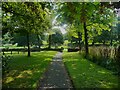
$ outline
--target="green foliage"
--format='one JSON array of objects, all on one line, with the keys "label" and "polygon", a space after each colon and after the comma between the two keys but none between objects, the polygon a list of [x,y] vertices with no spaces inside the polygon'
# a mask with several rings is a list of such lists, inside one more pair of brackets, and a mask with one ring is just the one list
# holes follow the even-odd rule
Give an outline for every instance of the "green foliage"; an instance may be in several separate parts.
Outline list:
[{"label": "green foliage", "polygon": [[[12,36],[13,32],[16,33],[20,33],[20,34],[25,36],[27,37],[27,41],[25,42],[27,42],[28,50],[28,56],[30,56],[30,34],[41,34],[44,32],[42,31],[48,30],[51,26],[49,18],[48,18],[50,14],[49,13],[49,9],[45,8],[44,6],[45,2],[44,4],[35,2],[5,2],[2,4],[3,14],[3,23],[4,29],[3,27],[3,32],[10,32]],[[39,40],[38,41],[39,43]]]},{"label": "green foliage", "polygon": [[7,32],[3,37],[2,41],[3,45],[6,44],[12,44],[12,38],[13,38],[9,32]]},{"label": "green foliage", "polygon": [[[25,35],[20,35],[19,33],[15,33],[12,40],[13,40],[14,44],[17,43],[19,47],[20,46],[27,46],[27,39]],[[40,38],[39,36],[40,40],[38,43],[37,35],[35,34],[31,34],[30,37],[30,44],[33,45],[39,45],[40,42],[40,45],[42,45],[42,41],[41,36]]]},{"label": "green foliage", "polygon": [[[38,30],[42,28],[46,25],[43,24],[49,22],[45,20],[46,18],[47,13],[43,10],[42,9],[41,5],[39,3],[33,2],[26,2],[24,3],[20,2],[16,2],[12,3],[8,2],[9,3],[3,3],[3,10],[6,14],[3,15],[3,17],[8,17],[9,16],[10,17],[11,27],[13,27],[13,30],[17,32],[24,33],[33,33],[38,32],[36,33],[41,32]],[[9,15],[7,16],[6,15],[7,13]]]},{"label": "green foliage", "polygon": [[[107,3],[103,2],[105,3],[99,2],[66,2],[64,3],[59,3],[58,5],[58,9],[59,15],[57,19],[58,19],[59,22],[60,20],[62,24],[66,23],[69,27],[67,31],[69,39],[73,36],[77,38],[78,38],[77,32],[81,32],[82,34],[82,40],[85,41],[85,37],[88,37],[89,39],[94,38],[102,34],[103,30],[107,30],[110,31],[112,26],[114,26],[116,21],[116,16],[114,12],[114,8],[110,7],[108,7],[109,5],[108,1]],[[83,22],[86,22],[87,31],[88,36],[85,36],[85,34],[83,26]],[[108,37],[110,36],[108,35],[107,35]]]},{"label": "green foliage", "polygon": [[104,43],[111,40],[110,36],[111,38],[111,33],[108,31],[102,31],[102,34],[98,35],[99,36],[94,37],[94,42],[98,42],[106,44]]},{"label": "green foliage", "polygon": [[54,33],[56,34],[52,34],[51,38],[52,37],[51,43],[52,42],[53,45],[57,46],[63,44],[63,38],[62,34],[61,34],[58,32]]}]

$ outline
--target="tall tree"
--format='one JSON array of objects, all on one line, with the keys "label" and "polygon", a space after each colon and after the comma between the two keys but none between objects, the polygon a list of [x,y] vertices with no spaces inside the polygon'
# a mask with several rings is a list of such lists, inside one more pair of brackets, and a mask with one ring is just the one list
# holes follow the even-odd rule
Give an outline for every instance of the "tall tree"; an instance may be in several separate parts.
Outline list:
[{"label": "tall tree", "polygon": [[[107,2],[103,3],[97,2],[67,2],[69,3],[65,3],[59,4],[59,10],[58,10],[60,13],[59,17],[63,23],[70,23],[70,24],[75,22],[75,21],[79,22],[79,24],[75,23],[75,26],[79,25],[80,26],[79,30],[84,32],[84,36],[85,46],[86,56],[87,56],[89,51],[88,48],[88,32],[89,34],[88,30],[89,31],[88,27],[92,27],[96,28],[97,27],[92,25],[95,24],[97,24],[99,27],[99,28],[103,28],[106,27],[105,26],[109,28],[106,24],[107,22],[107,24],[111,22],[112,22],[110,14],[114,12],[112,12],[113,10],[107,6],[109,6],[109,3]],[[100,26],[101,23],[105,23],[103,25],[104,27],[100,27]],[[109,15],[107,15],[108,13],[109,11]],[[80,35],[79,33],[78,35]],[[102,32],[102,29],[101,30]]]},{"label": "tall tree", "polygon": [[[46,22],[46,18],[47,12],[46,14],[44,9],[43,11],[43,8],[41,4],[36,2],[15,2],[13,3],[9,2],[5,2],[2,7],[3,11],[6,14],[3,14],[3,17],[7,15],[9,18],[10,16],[10,27],[12,27],[12,31],[18,33],[23,34],[21,35],[26,35],[27,39],[28,52],[28,56],[30,56],[30,42],[29,44],[30,39],[29,41],[30,34],[34,33],[38,33],[40,29],[42,33],[42,29],[43,31],[45,27],[47,27],[46,23],[49,22],[49,21]],[[7,27],[6,24],[5,26]]]}]

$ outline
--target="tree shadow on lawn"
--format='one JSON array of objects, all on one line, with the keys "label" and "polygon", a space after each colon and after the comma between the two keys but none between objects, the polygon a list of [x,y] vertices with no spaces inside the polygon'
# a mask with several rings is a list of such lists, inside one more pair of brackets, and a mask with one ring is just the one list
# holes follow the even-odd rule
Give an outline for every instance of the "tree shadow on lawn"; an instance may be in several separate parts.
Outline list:
[{"label": "tree shadow on lawn", "polygon": [[5,78],[3,80],[3,88],[36,88],[37,84],[37,83],[41,77],[46,68],[50,62],[53,56],[54,55],[51,55],[46,53],[43,53],[39,54],[34,54],[30,57],[28,59],[28,57],[24,55],[20,56],[22,55],[18,55],[14,56],[10,63],[9,73],[7,73]]},{"label": "tree shadow on lawn", "polygon": [[70,74],[74,84],[76,88],[118,88],[119,83],[117,82],[119,81],[118,77],[117,77],[113,75],[112,76],[112,72],[108,70],[93,63],[85,59],[79,58],[80,59],[76,58],[70,58],[69,60],[65,59],[64,61]]}]

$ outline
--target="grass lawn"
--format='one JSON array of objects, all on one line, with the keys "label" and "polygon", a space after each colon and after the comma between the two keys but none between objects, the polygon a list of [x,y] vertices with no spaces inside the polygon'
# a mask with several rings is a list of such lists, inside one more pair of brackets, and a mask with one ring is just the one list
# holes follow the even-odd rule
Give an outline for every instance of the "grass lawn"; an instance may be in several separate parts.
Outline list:
[{"label": "grass lawn", "polygon": [[12,54],[12,59],[10,61],[9,66],[10,64],[9,73],[7,73],[5,78],[3,78],[3,88],[36,88],[38,82],[41,77],[42,79],[42,75],[45,70],[52,59],[53,57],[56,53],[55,51],[45,51],[41,52],[33,52],[31,53],[31,57],[27,57],[27,53],[23,54],[23,53],[18,54],[16,53],[17,54]]},{"label": "grass lawn", "polygon": [[120,84],[117,83],[119,82],[119,81],[117,76],[112,75],[112,72],[108,70],[93,63],[92,62],[82,58],[79,54],[78,52],[64,52],[63,55],[64,62],[70,75],[72,80],[75,87],[75,88],[79,89],[77,88],[118,88],[118,85],[120,85]]}]

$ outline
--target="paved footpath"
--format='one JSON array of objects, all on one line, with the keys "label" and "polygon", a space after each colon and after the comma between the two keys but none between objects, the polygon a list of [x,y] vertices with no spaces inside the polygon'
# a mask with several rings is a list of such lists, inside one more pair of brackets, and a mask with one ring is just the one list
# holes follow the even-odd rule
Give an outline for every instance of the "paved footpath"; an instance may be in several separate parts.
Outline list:
[{"label": "paved footpath", "polygon": [[44,90],[54,88],[58,88],[71,89],[72,87],[72,85],[68,75],[65,69],[64,65],[62,61],[62,53],[60,52],[58,52],[53,59],[53,60],[48,68],[48,69],[44,74],[44,78],[40,80],[40,85],[38,89],[39,90]]}]

